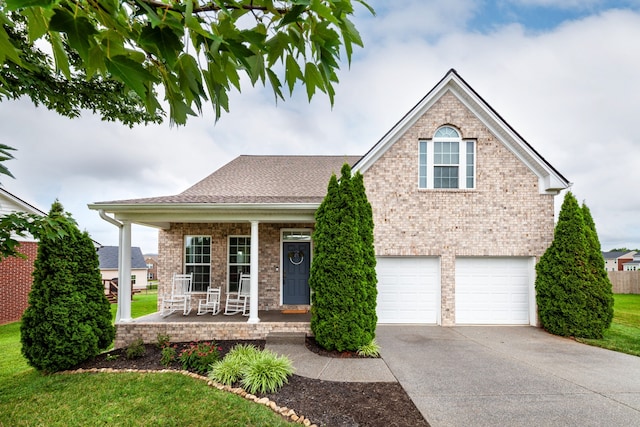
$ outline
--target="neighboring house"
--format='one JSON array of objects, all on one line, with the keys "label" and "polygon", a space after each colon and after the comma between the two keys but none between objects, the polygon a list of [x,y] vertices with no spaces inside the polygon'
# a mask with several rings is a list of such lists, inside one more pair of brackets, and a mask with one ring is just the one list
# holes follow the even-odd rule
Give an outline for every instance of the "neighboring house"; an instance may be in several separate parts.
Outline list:
[{"label": "neighboring house", "polygon": [[[118,252],[119,250],[117,246],[103,246],[98,249],[99,265],[103,281],[110,280],[118,278]],[[131,247],[131,283],[133,289],[147,289],[147,265],[139,247]]]},{"label": "neighboring house", "polygon": [[[14,236],[20,243],[19,252],[25,254],[26,258],[11,257],[0,262],[0,324],[19,321],[28,304],[28,296],[32,285],[34,264],[37,254],[38,242],[31,236],[26,237]],[[0,217],[15,212],[21,212],[38,215],[45,216],[45,212],[39,209],[0,187]]]},{"label": "neighboring house", "polygon": [[169,286],[173,272],[194,272],[196,290],[203,291],[210,286],[221,286],[224,293],[235,289],[240,272],[251,272],[251,305],[248,323],[260,323],[258,311],[308,307],[310,300],[308,277],[313,254],[314,213],[324,198],[331,173],[338,173],[345,162],[364,175],[367,194],[373,210],[378,280],[378,319],[379,323],[466,324],[537,324],[534,283],[536,262],[552,242],[554,227],[554,196],[571,184],[530,145],[452,69],[437,85],[363,156],[239,156],[181,194],[170,196],[94,203],[89,206],[120,227],[122,241],[130,240],[130,223],[159,227],[159,293]]},{"label": "neighboring house", "polygon": [[158,274],[158,254],[145,254],[144,256],[148,271],[147,274],[147,280],[157,280]]},{"label": "neighboring house", "polygon": [[625,262],[623,265],[623,271],[640,271],[640,253],[634,252],[633,259],[632,261]]},{"label": "neighboring house", "polygon": [[605,269],[608,271],[624,271],[624,264],[630,262],[634,260],[635,251],[610,251],[608,252],[602,252],[603,257],[605,261]]}]

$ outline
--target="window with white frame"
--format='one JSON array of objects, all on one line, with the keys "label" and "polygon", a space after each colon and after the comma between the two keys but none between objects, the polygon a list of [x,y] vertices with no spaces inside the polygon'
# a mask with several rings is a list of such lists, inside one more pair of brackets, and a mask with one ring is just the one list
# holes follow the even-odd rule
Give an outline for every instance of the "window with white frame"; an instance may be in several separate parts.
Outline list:
[{"label": "window with white frame", "polygon": [[210,283],[211,267],[211,236],[185,236],[185,273],[193,273],[193,277],[192,290],[198,292],[205,292],[208,288]]},{"label": "window with white frame", "polygon": [[462,139],[459,132],[451,126],[444,126],[438,129],[431,140],[420,140],[418,149],[419,159],[419,175],[418,180],[419,188],[434,189],[475,189],[475,141]]},{"label": "window with white frame", "polygon": [[228,262],[228,292],[237,292],[240,275],[242,273],[250,273],[250,253],[251,239],[247,236],[230,236],[229,239]]}]

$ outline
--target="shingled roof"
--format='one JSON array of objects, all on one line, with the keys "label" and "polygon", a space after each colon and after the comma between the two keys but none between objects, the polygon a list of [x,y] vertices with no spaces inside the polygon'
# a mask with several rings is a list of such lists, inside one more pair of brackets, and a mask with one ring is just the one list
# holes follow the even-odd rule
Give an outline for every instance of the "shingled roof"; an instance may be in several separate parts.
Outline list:
[{"label": "shingled roof", "polygon": [[[99,248],[98,247],[99,267],[102,270],[118,270],[118,246],[104,246]],[[139,247],[131,247],[131,268],[136,269],[146,269],[147,265],[141,250]]]},{"label": "shingled roof", "polygon": [[339,176],[341,167],[345,162],[353,166],[361,156],[283,156],[241,155],[225,165],[183,192],[177,195],[99,203],[154,204],[205,204],[246,203],[250,204],[263,203],[320,203],[326,194],[328,182],[333,173]]}]

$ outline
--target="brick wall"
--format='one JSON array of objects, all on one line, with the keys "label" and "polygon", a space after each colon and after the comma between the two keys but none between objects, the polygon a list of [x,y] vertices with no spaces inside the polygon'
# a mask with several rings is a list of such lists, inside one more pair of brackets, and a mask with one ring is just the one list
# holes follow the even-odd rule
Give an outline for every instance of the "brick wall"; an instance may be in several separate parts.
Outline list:
[{"label": "brick wall", "polygon": [[[537,177],[512,153],[451,93],[447,93],[428,111],[374,164],[365,173],[365,185],[374,213],[376,254],[380,256],[415,255],[441,257],[441,272],[442,292],[441,308],[443,325],[455,324],[455,257],[460,256],[541,256],[552,241],[554,224],[553,195],[540,194]],[[418,140],[432,138],[438,127],[448,124],[460,130],[463,139],[476,139],[476,190],[434,190],[418,189]]]},{"label": "brick wall", "polygon": [[38,245],[36,242],[22,242],[18,251],[28,256],[26,259],[14,257],[3,260],[0,264],[0,324],[3,324],[20,320],[21,317],[28,304],[28,295],[31,289],[32,283],[32,275],[34,268],[34,262],[36,258]]},{"label": "brick wall", "polygon": [[168,335],[173,342],[205,341],[214,340],[220,341],[225,340],[264,340],[271,332],[284,333],[304,333],[308,335],[312,335],[309,322],[263,322],[254,324],[231,322],[213,323],[191,322],[181,322],[179,323],[124,323],[116,325],[117,329],[117,336],[114,344],[114,348],[123,348],[140,337],[145,343],[152,343],[157,342],[158,334]]},{"label": "brick wall", "polygon": [[[173,273],[182,272],[184,268],[184,238],[188,235],[202,235],[211,236],[211,285],[215,287],[220,286],[223,291],[221,304],[224,305],[226,293],[228,269],[227,264],[228,236],[251,236],[250,223],[233,223],[199,224],[179,223],[172,224],[170,230],[161,230],[159,234],[159,254],[158,263],[159,295],[169,291]],[[281,230],[295,228],[313,228],[313,224],[281,224],[261,223],[259,227],[259,299],[259,310],[274,310],[282,308],[280,304]]]}]

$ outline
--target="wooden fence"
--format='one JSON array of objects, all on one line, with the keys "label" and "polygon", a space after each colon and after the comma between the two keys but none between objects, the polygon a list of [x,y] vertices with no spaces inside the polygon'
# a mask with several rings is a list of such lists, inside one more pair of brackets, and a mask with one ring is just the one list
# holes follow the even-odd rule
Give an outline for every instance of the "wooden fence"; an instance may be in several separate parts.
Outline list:
[{"label": "wooden fence", "polygon": [[640,270],[638,271],[608,271],[609,278],[612,284],[613,293],[630,294],[640,294]]}]

